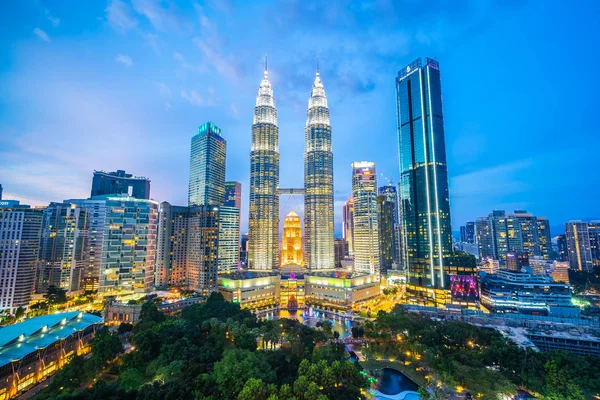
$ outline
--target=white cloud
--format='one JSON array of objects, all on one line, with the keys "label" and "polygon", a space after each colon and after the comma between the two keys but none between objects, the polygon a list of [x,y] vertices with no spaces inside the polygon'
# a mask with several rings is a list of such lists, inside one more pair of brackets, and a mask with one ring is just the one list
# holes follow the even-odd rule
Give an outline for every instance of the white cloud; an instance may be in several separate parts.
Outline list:
[{"label": "white cloud", "polygon": [[196,72],[206,72],[206,68],[203,68],[205,67],[199,65],[195,65],[187,61],[181,53],[175,52],[173,55],[175,60],[178,62],[181,69]]},{"label": "white cloud", "polygon": [[51,13],[50,15],[50,10],[46,9],[45,11],[44,9],[44,13],[52,25],[53,26],[55,27],[60,25],[60,18],[53,17]]},{"label": "white cloud", "polygon": [[33,31],[34,34],[44,41],[48,42],[52,42],[51,41],[47,33],[39,28],[35,28]]},{"label": "white cloud", "polygon": [[164,83],[160,82],[157,82],[157,85],[160,95],[166,97],[170,97],[171,95],[171,91],[169,87],[169,86]]},{"label": "white cloud", "polygon": [[161,31],[168,31],[170,30],[179,31],[182,26],[186,25],[186,21],[179,18],[176,13],[173,4],[168,3],[168,8],[163,7],[163,3],[157,0],[132,0],[132,5],[135,11],[147,18],[155,29]]},{"label": "white cloud", "polygon": [[48,9],[45,9],[44,14],[45,12],[46,17],[54,27],[56,27],[60,25],[60,18],[54,17],[52,15]]},{"label": "white cloud", "polygon": [[107,15],[108,22],[113,28],[121,30],[126,30],[131,29],[137,26],[138,21],[132,13],[131,7],[126,2],[119,0],[111,0],[108,6],[105,10]]},{"label": "white cloud", "polygon": [[203,106],[205,102],[204,98],[197,92],[193,90],[187,92],[182,89],[180,92],[182,97],[186,100],[191,104],[198,106]]},{"label": "white cloud", "polygon": [[123,55],[119,55],[116,57],[116,61],[125,65],[128,67],[132,66],[133,65],[133,61],[132,60],[129,56]]},{"label": "white cloud", "polygon": [[236,64],[235,60],[231,57],[226,57],[213,47],[203,40],[198,37],[194,39],[194,43],[200,48],[206,57],[209,63],[215,67],[218,73],[224,77],[236,82],[241,80],[241,71]]},{"label": "white cloud", "polygon": [[237,117],[239,114],[239,112],[236,104],[235,103],[231,103],[230,108],[231,114],[233,117]]}]

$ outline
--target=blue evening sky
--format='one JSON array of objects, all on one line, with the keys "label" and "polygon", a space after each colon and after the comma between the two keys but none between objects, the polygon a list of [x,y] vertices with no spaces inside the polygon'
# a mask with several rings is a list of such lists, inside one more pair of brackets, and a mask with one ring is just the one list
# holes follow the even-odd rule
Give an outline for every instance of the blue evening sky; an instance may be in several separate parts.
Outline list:
[{"label": "blue evening sky", "polygon": [[[5,198],[16,198],[33,205],[89,196],[93,169],[123,170],[152,179],[152,198],[181,205],[186,203],[190,140],[199,125],[209,120],[221,127],[228,144],[227,179],[243,182],[243,231],[247,226],[249,163],[252,115],[265,52],[269,54],[269,69],[279,113],[282,188],[303,186],[304,123],[317,52],[331,112],[335,170],[336,232],[340,231],[341,206],[351,191],[350,162],[361,160],[376,161],[380,184],[398,179],[394,78],[398,70],[418,57],[435,57],[441,66],[453,229],[467,221],[487,214],[493,209],[523,208],[548,217],[555,228],[567,220],[598,217],[600,125],[598,117],[600,89],[598,43],[600,36],[600,3],[596,1],[396,1],[201,1],[113,0],[107,1],[21,0],[5,2],[0,18],[0,178]],[[302,200],[282,200],[284,214]]]}]

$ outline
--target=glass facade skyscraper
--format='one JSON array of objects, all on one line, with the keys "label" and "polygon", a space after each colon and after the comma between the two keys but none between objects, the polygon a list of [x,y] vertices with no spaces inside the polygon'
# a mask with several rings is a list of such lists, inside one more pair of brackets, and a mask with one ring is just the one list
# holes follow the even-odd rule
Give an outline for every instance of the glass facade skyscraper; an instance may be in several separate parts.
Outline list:
[{"label": "glass facade skyscraper", "polygon": [[216,290],[217,274],[219,263],[219,214],[220,207],[212,206],[174,206],[164,201],[160,206],[160,217],[155,281],[157,286],[162,288],[175,287],[196,291],[206,296]]},{"label": "glass facade skyscraper", "polygon": [[408,273],[408,281],[407,292],[412,292],[420,297],[424,296],[437,304],[443,299],[436,299],[438,295],[444,296],[450,285],[447,268],[447,262],[452,253],[452,242],[443,116],[440,71],[438,62],[426,57],[424,65],[421,59],[416,60],[399,71],[396,81],[400,166],[400,202],[403,243],[403,261]]},{"label": "glass facade skyscraper", "polygon": [[593,268],[593,262],[588,223],[581,221],[570,221],[565,224],[565,233],[568,251],[568,260],[571,269],[582,271],[591,271]]},{"label": "glass facade skyscraper", "polygon": [[256,103],[252,128],[252,144],[250,156],[250,173],[249,236],[248,263],[250,269],[271,270],[279,267],[279,197],[278,193],[279,181],[279,156],[277,114],[272,88],[265,68],[264,76],[259,88]]},{"label": "glass facade skyscraper", "polygon": [[144,293],[150,291],[154,283],[154,274],[156,261],[157,234],[159,214],[159,203],[153,200],[137,199],[130,197],[118,197],[106,196],[106,211],[102,250],[102,259],[99,282],[99,292],[106,293]]},{"label": "glass facade skyscraper", "polygon": [[89,215],[87,209],[71,203],[66,202],[62,203],[52,203],[44,209],[44,213],[38,266],[37,293],[45,293],[50,285],[62,288],[69,292],[78,291],[80,287],[87,262],[87,255],[89,220]]},{"label": "glass facade skyscraper", "polygon": [[391,218],[391,225],[389,228],[389,234],[384,234],[384,229],[380,225],[380,244],[383,239],[389,242],[389,246],[392,258],[391,259],[391,263],[395,265],[397,269],[401,263],[401,246],[400,223],[398,208],[398,198],[396,186],[390,184],[385,186],[379,187],[378,192],[380,196],[384,196],[385,203],[384,208],[389,211],[389,218]]},{"label": "glass facade skyscraper", "polygon": [[354,199],[350,197],[343,206],[342,213],[342,237],[347,241],[348,247],[348,254],[351,258],[354,253],[353,239],[354,221]]},{"label": "glass facade skyscraper", "polygon": [[222,205],[224,201],[225,191],[226,147],[226,142],[221,135],[221,130],[211,122],[207,122],[198,128],[198,133],[191,140],[190,172],[189,181],[188,205]]},{"label": "glass facade skyscraper", "polygon": [[331,130],[327,100],[324,88],[317,70],[309,101],[305,131],[305,152],[304,157],[305,165],[304,174],[305,196],[305,261],[311,270],[333,268],[335,263],[334,250],[334,218],[333,195],[333,155],[331,145]]},{"label": "glass facade skyscraper", "polygon": [[354,203],[354,271],[360,274],[379,274],[380,268],[379,236],[377,208],[377,184],[375,162],[362,161],[352,163],[352,192]]}]

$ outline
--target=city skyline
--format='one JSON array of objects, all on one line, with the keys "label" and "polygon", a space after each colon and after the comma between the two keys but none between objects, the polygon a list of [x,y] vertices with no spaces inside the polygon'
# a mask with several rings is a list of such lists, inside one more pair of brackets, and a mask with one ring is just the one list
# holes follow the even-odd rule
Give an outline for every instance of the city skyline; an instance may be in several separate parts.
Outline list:
[{"label": "city skyline", "polygon": [[[590,116],[599,103],[574,85],[554,79],[565,65],[549,53],[558,52],[560,59],[573,59],[583,54],[598,30],[592,24],[580,23],[555,36],[550,27],[569,13],[578,13],[579,22],[594,15],[596,4],[585,10],[537,9],[543,18],[528,27],[529,4],[513,7],[467,3],[455,10],[444,8],[434,16],[405,3],[389,9],[373,6],[371,10],[335,9],[325,18],[304,5],[289,5],[277,13],[249,6],[207,7],[189,9],[163,8],[149,1],[111,2],[76,7],[22,2],[8,10],[7,17],[27,22],[17,27],[13,21],[4,24],[2,87],[8,95],[1,100],[0,125],[3,162],[0,170],[6,198],[16,198],[25,204],[42,205],[68,198],[86,198],[94,169],[110,171],[123,169],[152,179],[153,199],[185,205],[187,168],[186,153],[192,131],[209,119],[222,128],[231,147],[227,170],[233,172],[228,178],[249,186],[247,125],[264,52],[270,55],[273,84],[279,97],[282,164],[281,187],[301,187],[302,174],[295,171],[303,156],[296,149],[303,144],[302,128],[316,53],[320,55],[321,73],[327,83],[332,115],[334,169],[342,172],[353,159],[373,159],[381,173],[398,183],[397,155],[392,82],[397,70],[420,54],[434,56],[445,66],[442,87],[447,98],[445,102],[453,230],[493,210],[524,208],[548,217],[554,229],[570,219],[598,218],[590,196],[566,196],[568,192],[597,187],[598,177],[592,173],[590,152],[598,142]],[[252,34],[258,46],[235,57],[224,51],[224,42],[234,51],[243,45],[238,28],[227,31],[227,21],[242,13],[276,20],[271,30],[264,28]],[[351,192],[347,176],[335,174],[335,236],[341,234],[341,209]],[[289,40],[328,18],[333,35],[324,38],[318,30],[295,42],[295,52],[287,52]],[[575,154],[585,162],[578,175],[569,174],[567,168],[552,168],[551,159],[571,157]],[[358,24],[362,17],[374,18],[389,13],[376,28],[356,35],[341,26]],[[412,22],[397,30],[403,11],[410,19],[440,22],[440,31]],[[382,140],[371,143],[358,142],[365,128],[377,133]],[[516,144],[533,147],[526,156],[507,151]],[[379,38],[360,52],[352,47],[366,38]],[[584,92],[597,93],[598,79],[593,75]],[[492,21],[494,13],[510,16],[511,25]],[[583,100],[571,105],[559,101],[569,95]],[[510,25],[526,26],[525,32],[510,32]],[[89,40],[72,45],[76,35],[83,35]],[[494,43],[494,51],[480,48],[486,41]],[[248,218],[244,210],[241,230],[246,232]],[[248,192],[244,193],[242,209],[248,210]],[[77,155],[69,143],[80,139]],[[467,26],[461,29],[449,22],[455,19]],[[121,146],[98,146],[120,140]],[[335,46],[343,36],[346,46]],[[393,47],[385,41],[397,37]],[[297,21],[297,26],[287,27],[289,21]],[[137,145],[136,155],[128,150]],[[507,150],[498,152],[498,143]],[[569,135],[561,134],[568,125]],[[352,113],[358,107],[365,112]]]}]

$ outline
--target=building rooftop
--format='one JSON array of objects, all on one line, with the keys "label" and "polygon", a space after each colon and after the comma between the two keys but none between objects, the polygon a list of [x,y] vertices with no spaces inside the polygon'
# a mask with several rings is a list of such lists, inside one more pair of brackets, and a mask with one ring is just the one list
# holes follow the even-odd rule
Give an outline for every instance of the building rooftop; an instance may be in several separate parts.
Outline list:
[{"label": "building rooftop", "polygon": [[19,360],[36,350],[46,348],[57,341],[65,338],[75,332],[83,330],[90,326],[102,321],[102,318],[92,314],[77,312],[66,312],[37,317],[28,319],[22,322],[4,327],[0,329],[0,367],[14,361]]}]

